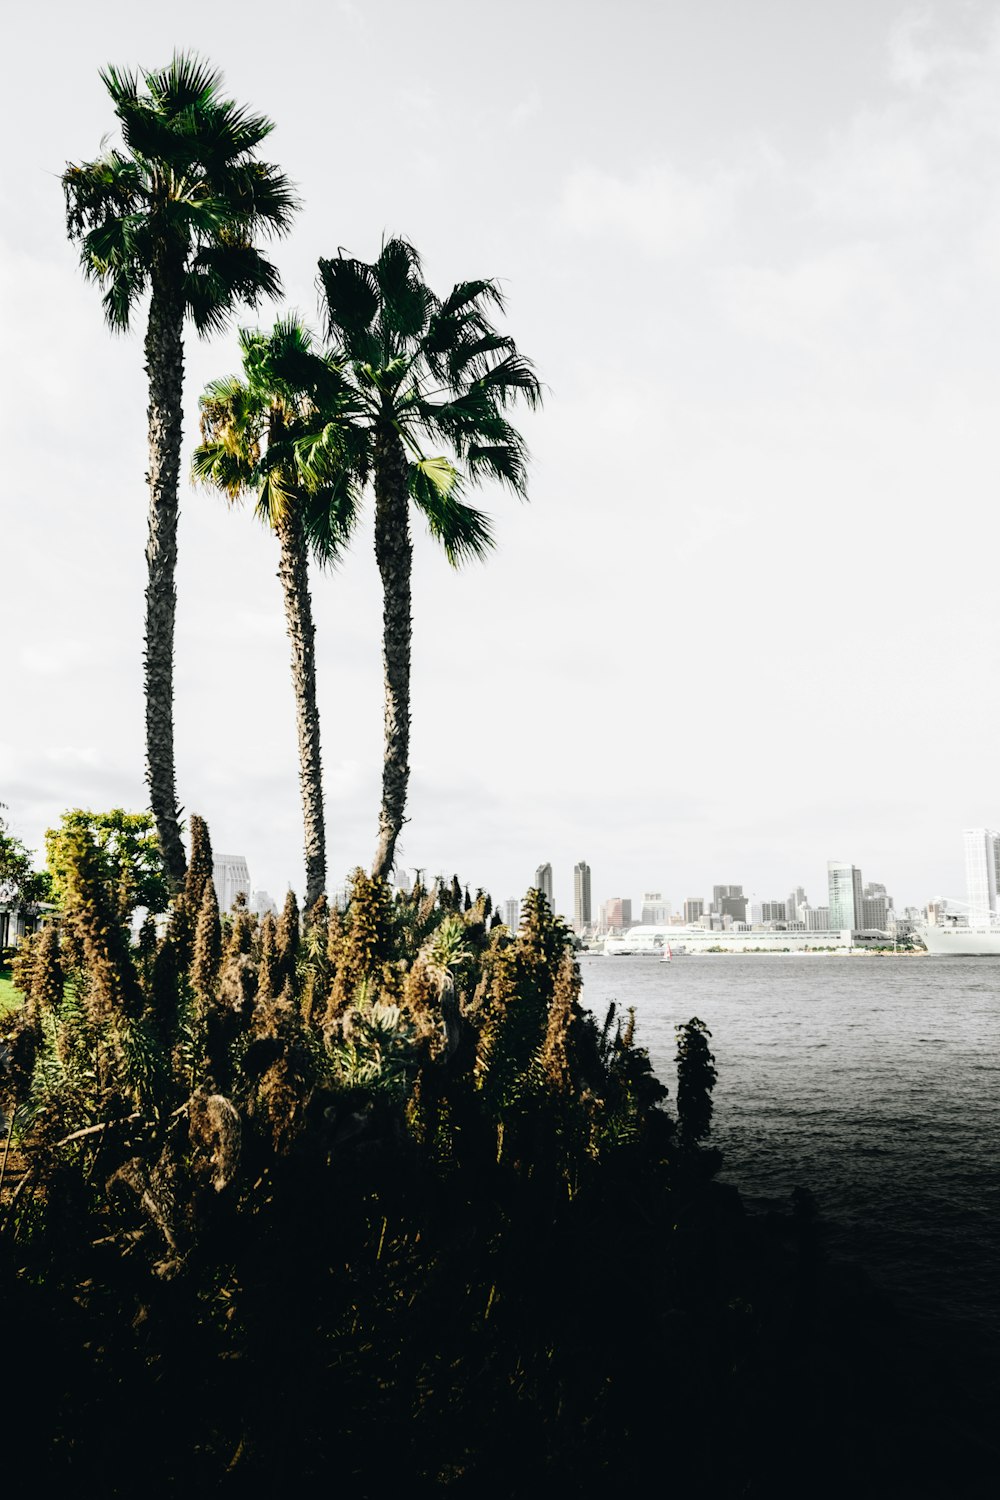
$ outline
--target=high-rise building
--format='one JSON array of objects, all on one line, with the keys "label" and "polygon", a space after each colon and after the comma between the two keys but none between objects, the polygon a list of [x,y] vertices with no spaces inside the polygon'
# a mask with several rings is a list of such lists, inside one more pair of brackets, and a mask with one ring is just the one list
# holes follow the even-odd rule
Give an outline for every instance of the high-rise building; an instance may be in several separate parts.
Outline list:
[{"label": "high-rise building", "polygon": [[534,886],[546,896],[549,905],[554,911],[553,888],[553,877],[551,863],[547,862],[536,868]]},{"label": "high-rise building", "polygon": [[614,897],[603,902],[600,909],[600,924],[603,930],[607,931],[626,930],[632,925],[632,902],[630,898]]},{"label": "high-rise building", "polygon": [[864,886],[862,901],[862,927],[885,932],[889,925],[893,903],[883,884],[869,883]]},{"label": "high-rise building", "polygon": [[520,901],[516,898],[509,898],[502,903],[501,919],[512,934],[517,934],[520,922]]},{"label": "high-rise building", "polygon": [[751,907],[751,918],[754,926],[785,923],[787,919],[787,908],[785,902],[773,900],[759,903],[754,903]]},{"label": "high-rise building", "polygon": [[963,833],[967,895],[970,920],[986,917],[997,911],[998,889],[1000,885],[1000,834],[988,828],[965,829]]},{"label": "high-rise building", "polygon": [[631,902],[625,902],[622,897],[613,897],[602,903],[600,914],[600,925],[606,931],[617,931],[623,929],[627,924],[625,920],[623,908],[628,905],[630,909]]},{"label": "high-rise building", "polygon": [[641,925],[664,926],[669,922],[671,911],[671,903],[664,901],[661,891],[643,893],[641,912]]},{"label": "high-rise building", "polygon": [[808,931],[827,931],[831,929],[830,912],[829,907],[813,907],[803,906],[800,910],[800,918]]},{"label": "high-rise building", "polygon": [[224,914],[230,911],[237,896],[241,894],[249,901],[251,890],[250,875],[247,862],[243,855],[216,854],[213,861],[213,882],[220,912]]},{"label": "high-rise building", "polygon": [[266,890],[254,890],[248,904],[248,908],[252,914],[262,917],[267,913],[278,915],[277,905]]},{"label": "high-rise building", "polygon": [[788,897],[786,903],[786,913],[788,921],[799,921],[799,908],[808,904],[805,890],[801,886],[796,888]]},{"label": "high-rise building", "polygon": [[747,901],[741,885],[715,885],[713,889],[712,911],[721,916],[730,916],[734,921],[745,922],[747,914]]},{"label": "high-rise building", "polygon": [[689,925],[698,922],[705,910],[705,903],[703,898],[688,898],[683,902],[684,922]]},{"label": "high-rise building", "polygon": [[591,868],[585,861],[579,861],[574,868],[574,923],[579,929],[591,923]]},{"label": "high-rise building", "polygon": [[836,930],[858,929],[863,926],[862,893],[862,876],[859,868],[839,861],[829,861],[828,872],[829,917],[831,929]]}]

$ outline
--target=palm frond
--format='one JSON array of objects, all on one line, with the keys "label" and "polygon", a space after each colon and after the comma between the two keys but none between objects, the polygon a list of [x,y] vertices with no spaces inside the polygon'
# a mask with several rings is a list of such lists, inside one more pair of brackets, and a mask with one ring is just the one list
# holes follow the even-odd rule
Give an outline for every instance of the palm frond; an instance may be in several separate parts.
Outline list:
[{"label": "palm frond", "polygon": [[224,493],[231,502],[235,502],[252,489],[256,478],[256,467],[222,442],[210,443],[206,442],[196,448],[192,458],[192,475],[196,482],[215,487]]},{"label": "palm frond", "polygon": [[272,163],[256,160],[227,162],[211,169],[211,187],[217,197],[226,204],[230,215],[241,223],[246,234],[262,233],[268,236],[286,234],[301,203],[289,178]]},{"label": "palm frond", "polygon": [[344,335],[358,335],[369,329],[379,309],[379,292],[372,266],[339,255],[336,259],[319,259],[319,279],[325,302],[327,337],[338,342]]},{"label": "palm frond", "polygon": [[507,443],[494,445],[470,444],[466,450],[465,457],[471,481],[480,482],[484,479],[496,479],[507,485],[521,498],[527,498],[527,476],[526,455],[523,445]]},{"label": "palm frond", "polygon": [[484,557],[494,544],[489,518],[484,513],[458,499],[461,477],[445,458],[421,459],[409,466],[409,491],[412,499],[427,521],[430,532],[442,545],[449,563],[456,567],[467,561]]},{"label": "palm frond", "polygon": [[204,246],[197,251],[184,278],[183,290],[186,307],[200,334],[224,329],[235,304],[240,300],[254,306],[264,297],[275,298],[280,295],[281,285],[278,269],[251,244],[226,243],[221,245]]},{"label": "palm frond", "polygon": [[400,239],[391,239],[385,243],[373,269],[381,296],[380,323],[386,348],[393,348],[396,337],[405,340],[417,339],[427,326],[430,315],[436,305],[436,299],[420,278],[421,267],[418,254],[409,243]]},{"label": "palm frond", "polygon": [[471,338],[458,338],[443,351],[449,383],[456,387],[463,376],[476,378],[483,373],[487,367],[485,361],[487,356],[495,353],[516,354],[516,347],[512,338],[490,330]]},{"label": "palm frond", "polygon": [[138,98],[139,82],[139,74],[110,66],[99,71],[99,76],[116,105]]},{"label": "palm frond", "polygon": [[124,332],[128,330],[132,310],[145,289],[146,278],[141,269],[124,266],[117,269],[107,278],[101,278],[107,287],[102,302],[107,322],[116,331]]},{"label": "palm frond", "polygon": [[498,283],[492,279],[480,279],[462,282],[455,285],[450,294],[441,302],[440,317],[447,318],[468,309],[471,305],[488,303],[501,312],[505,311],[505,300]]},{"label": "palm frond", "polygon": [[540,405],[542,398],[541,387],[531,362],[514,349],[484,373],[475,384],[491,391],[503,406],[519,395],[533,410]]},{"label": "palm frond", "polygon": [[169,65],[163,69],[144,73],[144,82],[152,98],[168,117],[196,105],[205,105],[218,93],[223,81],[223,73],[195,53],[175,52]]},{"label": "palm frond", "polygon": [[303,497],[301,514],[308,547],[315,560],[322,567],[331,567],[339,561],[350,542],[357,523],[360,501],[360,487],[350,469],[344,468],[331,484],[320,487]]}]

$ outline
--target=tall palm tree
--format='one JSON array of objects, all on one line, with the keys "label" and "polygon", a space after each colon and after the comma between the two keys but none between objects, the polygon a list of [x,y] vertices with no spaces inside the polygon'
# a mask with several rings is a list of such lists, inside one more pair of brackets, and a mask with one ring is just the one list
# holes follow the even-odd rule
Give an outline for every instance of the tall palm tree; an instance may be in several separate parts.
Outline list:
[{"label": "tall palm tree", "polygon": [[[318,263],[330,350],[350,381],[357,410],[356,424],[364,432],[375,491],[375,548],[383,586],[384,750],[382,795],[373,876],[386,879],[394,864],[396,843],[404,820],[409,771],[412,547],[409,526],[410,502],[420,511],[453,565],[484,556],[493,544],[488,517],[461,498],[466,485],[496,478],[526,499],[526,450],[522,437],[507,420],[506,409],[519,396],[535,407],[542,394],[531,364],[519,354],[513,340],[495,329],[488,314],[505,306],[495,280],[459,282],[442,302],[424,285],[418,253],[402,239],[390,239],[372,265],[341,255]],[[446,454],[434,454],[438,443],[446,446]]]},{"label": "tall palm tree", "polygon": [[336,365],[314,351],[310,334],[293,317],[278,322],[270,335],[243,330],[239,333],[244,375],[212,382],[201,398],[202,443],[193,456],[194,477],[221,490],[232,503],[253,495],[256,515],[272,529],[280,545],[279,577],[283,590],[287,629],[292,649],[292,676],[296,708],[305,845],[306,907],[312,906],[325,889],[326,861],[319,716],[316,700],[314,630],[308,574],[309,550],[324,563],[333,561],[350,535],[357,513],[359,481],[363,478],[363,441],[350,424],[350,394]]},{"label": "tall palm tree", "polygon": [[104,288],[103,307],[112,329],[125,331],[146,289],[150,292],[145,342],[148,383],[149,497],[145,653],[147,780],[163,856],[171,884],[178,887],[186,871],[175,786],[173,719],[173,658],[178,487],[182,435],[183,325],[189,316],[200,335],[222,328],[234,306],[279,294],[278,271],[254,244],[258,236],[285,233],[297,205],[287,178],[275,166],[257,159],[256,150],[273,128],[271,121],[221,97],[222,75],[195,56],[177,54],[166,69],[139,75],[110,68],[101,74],[120,124],[123,144],[84,164],[68,164],[62,177],[69,237],[78,244],[85,274]]}]

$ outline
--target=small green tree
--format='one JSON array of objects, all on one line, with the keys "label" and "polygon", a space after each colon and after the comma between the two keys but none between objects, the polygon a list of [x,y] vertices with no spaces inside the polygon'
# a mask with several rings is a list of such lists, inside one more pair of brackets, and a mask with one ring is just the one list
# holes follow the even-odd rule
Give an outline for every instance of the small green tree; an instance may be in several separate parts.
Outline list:
[{"label": "small green tree", "polygon": [[58,901],[66,901],[71,860],[76,858],[81,835],[91,848],[96,870],[120,923],[127,923],[135,910],[141,906],[154,913],[166,911],[169,893],[153,816],[147,813],[131,813],[118,807],[102,814],[75,808],[63,814],[60,827],[46,832],[46,851],[54,898]]},{"label": "small green tree", "polygon": [[675,1026],[677,1049],[676,1058],[678,1083],[677,1094],[677,1106],[681,1140],[684,1144],[695,1145],[707,1136],[710,1130],[713,1110],[712,1091],[718,1076],[714,1065],[715,1059],[707,1044],[712,1034],[699,1018],[695,1017],[686,1023]]},{"label": "small green tree", "polygon": [[51,879],[48,872],[40,872],[34,869],[32,855],[23,843],[11,833],[3,815],[6,805],[0,802],[0,905],[31,907],[49,898],[51,891]]}]

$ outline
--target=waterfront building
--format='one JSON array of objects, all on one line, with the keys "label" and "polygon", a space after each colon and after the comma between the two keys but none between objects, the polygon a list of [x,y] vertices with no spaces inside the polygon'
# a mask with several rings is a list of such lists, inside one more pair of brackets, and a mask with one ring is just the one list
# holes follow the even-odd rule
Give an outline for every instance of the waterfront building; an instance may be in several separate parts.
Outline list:
[{"label": "waterfront building", "polygon": [[967,896],[970,919],[985,918],[997,911],[998,888],[1000,888],[1000,834],[988,828],[965,829],[963,835]]},{"label": "waterfront building", "polygon": [[248,901],[252,890],[248,865],[245,857],[241,855],[216,854],[213,861],[213,880],[220,913],[225,914],[232,910],[233,905],[240,894]]},{"label": "waterfront building", "polygon": [[627,929],[631,927],[633,923],[632,908],[632,902],[631,898],[622,898],[622,926]]},{"label": "waterfront building", "polygon": [[665,926],[669,921],[671,913],[671,906],[669,902],[665,901],[660,891],[643,893],[640,921],[642,925],[658,927]]},{"label": "waterfront building", "polygon": [[800,908],[800,919],[804,924],[805,930],[812,932],[831,929],[833,925],[830,919],[830,910],[828,906],[812,908],[807,905]]},{"label": "waterfront building", "polygon": [[697,922],[703,914],[705,909],[705,903],[703,898],[687,898],[684,902],[683,906],[684,920],[685,924],[691,925]]},{"label": "waterfront building", "polygon": [[550,908],[554,911],[553,886],[553,877],[551,863],[547,862],[538,866],[535,873],[534,886],[546,896]]},{"label": "waterfront building", "polygon": [[863,926],[862,913],[862,876],[859,868],[840,861],[831,861],[827,864],[830,922],[833,929],[859,929]]},{"label": "waterfront building", "polygon": [[504,924],[512,934],[516,934],[520,924],[520,902],[518,898],[509,898],[503,902],[501,916]]},{"label": "waterfront building", "polygon": [[591,869],[586,861],[581,860],[574,866],[574,924],[579,930],[591,924]]},{"label": "waterfront building", "polygon": [[840,950],[878,946],[885,941],[883,935],[870,935],[836,929],[752,931],[743,924],[734,924],[728,929],[709,928],[699,925],[682,928],[667,925],[658,927],[639,925],[620,937],[608,936],[603,949],[609,955],[662,953],[668,942],[674,955],[689,953],[753,953]]}]

